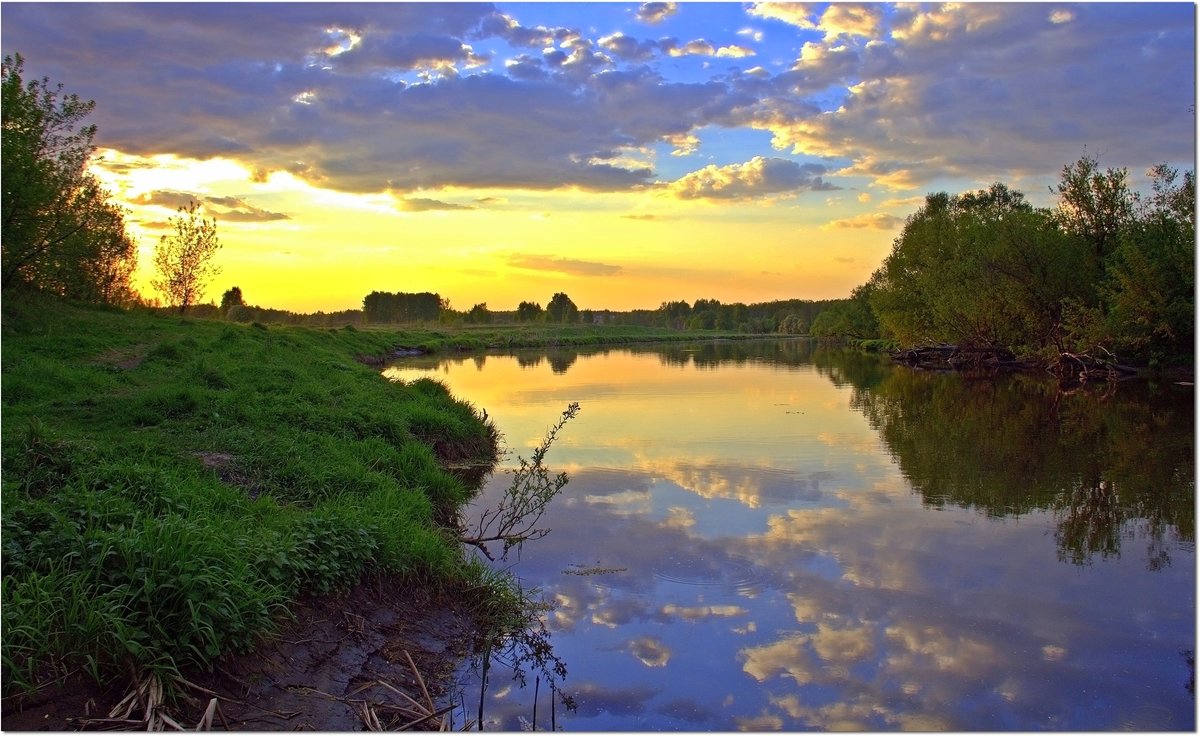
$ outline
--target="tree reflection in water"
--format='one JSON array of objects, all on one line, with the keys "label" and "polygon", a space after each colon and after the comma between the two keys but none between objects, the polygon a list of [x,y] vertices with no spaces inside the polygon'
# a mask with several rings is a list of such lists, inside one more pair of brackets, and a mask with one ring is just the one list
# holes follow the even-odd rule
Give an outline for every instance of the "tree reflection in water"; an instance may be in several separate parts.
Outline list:
[{"label": "tree reflection in water", "polygon": [[1194,412],[1190,387],[1156,387],[1140,382],[1063,391],[1055,381],[1022,375],[980,378],[915,370],[851,371],[839,362],[824,366],[815,354],[814,363],[834,381],[847,378],[855,386],[851,402],[879,433],[905,477],[930,507],[950,505],[977,509],[995,517],[1017,517],[1039,509],[1053,512],[1060,560],[1085,565],[1096,557],[1120,556],[1123,543],[1139,541],[1146,545],[1147,567],[1153,571],[1170,565],[1169,541],[1194,542]]}]

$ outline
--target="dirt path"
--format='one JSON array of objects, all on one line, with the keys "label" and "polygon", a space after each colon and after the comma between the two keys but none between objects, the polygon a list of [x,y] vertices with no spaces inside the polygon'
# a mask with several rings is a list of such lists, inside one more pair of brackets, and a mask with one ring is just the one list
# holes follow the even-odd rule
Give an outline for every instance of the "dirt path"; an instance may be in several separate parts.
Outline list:
[{"label": "dirt path", "polygon": [[[401,587],[395,580],[383,579],[362,583],[344,596],[303,600],[292,609],[296,619],[286,624],[275,639],[252,654],[223,657],[211,673],[184,673],[189,682],[217,694],[220,710],[230,730],[247,731],[307,730],[334,731],[365,731],[363,704],[369,704],[384,728],[412,722],[412,700],[423,704],[427,700],[409,662],[410,656],[437,709],[450,704],[456,670],[469,653],[471,630],[467,615],[453,609],[453,601],[435,600],[422,589]],[[82,717],[105,717],[130,688],[129,682],[105,691],[78,677],[62,686],[34,693],[22,699],[5,699],[0,727],[8,731],[49,730],[79,730]],[[196,701],[167,708],[173,717],[186,728],[195,728],[212,696],[195,689]],[[434,718],[422,726],[436,730],[440,719]],[[218,716],[213,728],[224,727]]]}]

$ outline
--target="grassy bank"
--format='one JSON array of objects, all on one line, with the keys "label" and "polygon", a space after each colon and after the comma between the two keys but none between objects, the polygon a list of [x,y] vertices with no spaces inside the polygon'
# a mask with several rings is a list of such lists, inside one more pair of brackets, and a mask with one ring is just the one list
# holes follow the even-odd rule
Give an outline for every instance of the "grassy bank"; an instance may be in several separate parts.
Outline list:
[{"label": "grassy bank", "polygon": [[579,347],[654,342],[692,342],[711,339],[751,339],[763,336],[744,333],[713,331],[684,331],[661,328],[626,325],[510,324],[506,325],[463,325],[459,326],[408,328],[381,326],[369,326],[361,329],[365,332],[373,332],[387,334],[398,347],[419,350],[430,353],[453,351],[472,351],[550,347]]},{"label": "grassy bank", "polygon": [[280,328],[77,308],[31,297],[3,298],[2,409],[3,678],[6,695],[79,670],[102,680],[141,671],[205,666],[221,652],[252,647],[299,594],[346,587],[368,570],[400,572],[426,585],[466,585],[477,572],[466,565],[457,540],[439,528],[473,492],[469,472],[446,470],[447,465],[494,458],[497,438],[472,407],[450,397],[440,383],[391,384],[369,365],[403,342],[386,330]]}]

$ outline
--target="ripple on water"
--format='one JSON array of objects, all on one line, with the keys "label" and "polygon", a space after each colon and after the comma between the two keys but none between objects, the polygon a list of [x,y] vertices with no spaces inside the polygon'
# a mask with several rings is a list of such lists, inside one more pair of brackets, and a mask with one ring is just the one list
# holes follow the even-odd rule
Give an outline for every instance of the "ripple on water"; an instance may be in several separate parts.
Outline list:
[{"label": "ripple on water", "polygon": [[759,595],[765,581],[764,571],[747,559],[733,557],[722,560],[720,565],[708,564],[704,562],[686,558],[666,557],[656,562],[652,569],[653,577],[659,581],[687,586],[720,588],[728,592],[749,596]]},{"label": "ripple on water", "polygon": [[1120,731],[1159,732],[1174,730],[1179,728],[1175,721],[1175,715],[1168,707],[1150,704],[1144,704],[1136,707],[1127,717],[1122,719],[1116,729]]}]

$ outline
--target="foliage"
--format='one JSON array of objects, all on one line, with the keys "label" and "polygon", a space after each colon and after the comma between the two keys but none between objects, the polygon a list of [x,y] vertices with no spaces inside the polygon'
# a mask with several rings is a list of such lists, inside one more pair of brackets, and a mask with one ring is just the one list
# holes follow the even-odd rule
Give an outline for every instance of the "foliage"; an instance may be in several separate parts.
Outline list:
[{"label": "foliage", "polygon": [[3,121],[2,152],[3,168],[2,286],[24,284],[67,298],[97,303],[124,304],[135,299],[130,281],[136,262],[136,246],[125,232],[124,210],[109,201],[110,195],[87,169],[93,153],[95,126],[82,123],[95,104],[64,93],[62,85],[52,86],[48,79],[23,81],[23,58],[19,55],[4,57],[1,111]]},{"label": "foliage", "polygon": [[230,309],[235,306],[245,306],[244,298],[241,290],[238,286],[234,286],[222,294],[220,309],[222,315],[228,317]]},{"label": "foliage", "polygon": [[814,337],[840,339],[867,339],[879,333],[878,323],[870,305],[871,296],[876,287],[874,281],[870,281],[853,289],[850,299],[836,302],[820,312],[812,323],[809,332]]},{"label": "foliage", "polygon": [[[1026,356],[1090,350],[1096,345],[1129,359],[1157,362],[1168,359],[1187,360],[1194,336],[1194,181],[1190,172],[1177,184],[1178,173],[1164,165],[1151,170],[1155,193],[1146,204],[1129,187],[1125,170],[1100,171],[1096,160],[1085,157],[1064,170],[1057,190],[1061,199],[1056,209],[1035,209],[1024,201],[1023,195],[997,182],[989,189],[952,196],[945,193],[929,194],[923,207],[910,217],[888,256],[866,285],[868,302],[878,322],[877,334],[905,345],[940,343],[1007,349]],[[842,307],[825,311],[813,325],[814,335],[850,334]]]},{"label": "foliage", "polygon": [[565,293],[559,292],[554,294],[546,309],[546,317],[547,321],[555,323],[574,323],[578,321],[579,310],[572,300]]},{"label": "foliage", "polygon": [[1073,164],[1063,167],[1060,182],[1055,190],[1061,199],[1055,215],[1064,232],[1082,238],[1090,244],[1097,264],[1102,263],[1112,250],[1121,231],[1133,220],[1137,198],[1129,187],[1126,169],[1109,169],[1101,173],[1098,160],[1085,155]]},{"label": "foliage", "polygon": [[569,480],[564,472],[553,476],[544,463],[545,456],[565,423],[579,414],[579,403],[572,402],[562,414],[558,422],[551,428],[528,460],[518,456],[518,466],[513,472],[513,480],[496,506],[482,510],[473,532],[468,534],[465,529],[460,531],[463,542],[479,549],[490,561],[495,559],[487,547],[488,542],[502,542],[501,559],[506,559],[510,550],[515,547],[519,550],[525,542],[543,537],[551,530],[536,527],[550,503],[561,491]]},{"label": "foliage", "polygon": [[176,216],[169,220],[176,232],[162,236],[154,254],[154,260],[157,276],[152,282],[155,288],[162,292],[170,304],[178,306],[181,313],[202,298],[209,280],[220,273],[220,269],[212,260],[221,247],[215,218],[206,220],[200,213],[199,204],[193,200],[185,207],[179,207]]},{"label": "foliage", "polygon": [[794,314],[789,314],[779,323],[778,330],[779,333],[789,335],[799,335],[808,334],[809,330],[809,326],[802,316]]},{"label": "foliage", "polygon": [[1107,331],[1115,348],[1123,353],[1157,363],[1175,356],[1188,356],[1194,349],[1195,248],[1195,189],[1193,172],[1186,172],[1181,183],[1176,184],[1177,172],[1164,165],[1153,169],[1154,195],[1135,221],[1124,227],[1108,265],[1109,278],[1102,291],[1108,308]]},{"label": "foliage", "polygon": [[522,301],[518,306],[516,316],[517,322],[533,322],[540,321],[544,315],[544,311],[539,303]]},{"label": "foliage", "polygon": [[429,292],[415,293],[398,292],[394,293],[374,291],[363,298],[363,318],[369,323],[397,323],[423,321],[437,321],[441,313],[449,308],[449,303],[438,294]]},{"label": "foliage", "polygon": [[465,321],[470,324],[490,324],[493,320],[493,315],[488,309],[486,303],[480,303],[473,306],[466,316]]}]

